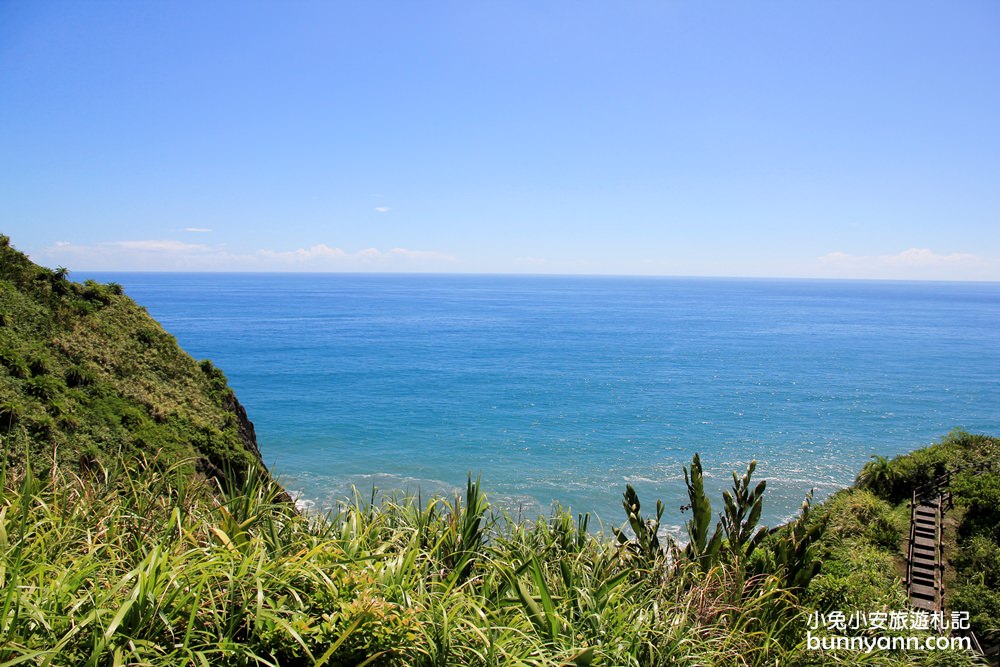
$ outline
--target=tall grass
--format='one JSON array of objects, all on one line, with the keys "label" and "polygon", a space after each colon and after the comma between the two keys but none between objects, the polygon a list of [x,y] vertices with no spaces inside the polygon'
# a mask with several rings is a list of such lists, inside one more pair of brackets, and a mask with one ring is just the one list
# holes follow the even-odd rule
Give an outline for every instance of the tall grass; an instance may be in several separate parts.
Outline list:
[{"label": "tall grass", "polygon": [[[549,519],[525,524],[491,512],[477,482],[470,481],[464,498],[430,500],[361,498],[325,517],[308,517],[297,512],[265,474],[250,474],[239,488],[222,490],[208,481],[190,481],[188,461],[172,466],[142,460],[74,475],[62,469],[44,482],[29,468],[0,473],[0,665],[104,666],[117,665],[315,665],[773,665],[818,664],[802,647],[805,610],[778,574],[747,575],[724,559],[707,570],[694,563],[668,562],[666,550],[636,558],[634,549],[588,531],[587,520],[559,511]],[[820,662],[853,664],[859,656],[832,656]],[[913,664],[902,656],[878,664]]]}]

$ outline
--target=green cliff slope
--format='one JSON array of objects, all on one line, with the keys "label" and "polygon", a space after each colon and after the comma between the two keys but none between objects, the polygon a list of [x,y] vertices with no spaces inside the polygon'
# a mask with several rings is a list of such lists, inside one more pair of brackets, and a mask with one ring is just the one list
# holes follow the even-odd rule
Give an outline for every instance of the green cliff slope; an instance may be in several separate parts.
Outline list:
[{"label": "green cliff slope", "polygon": [[11,246],[8,238],[0,235],[0,440],[5,463],[17,465],[29,457],[37,468],[71,465],[89,466],[118,456],[128,458],[142,454],[167,464],[184,459],[197,462],[188,466],[205,475],[240,478],[248,465],[260,459],[252,426],[220,371],[207,361],[197,362],[179,347],[177,341],[116,285],[103,285],[90,281],[80,285],[68,279],[64,270],[53,271],[36,265]]}]

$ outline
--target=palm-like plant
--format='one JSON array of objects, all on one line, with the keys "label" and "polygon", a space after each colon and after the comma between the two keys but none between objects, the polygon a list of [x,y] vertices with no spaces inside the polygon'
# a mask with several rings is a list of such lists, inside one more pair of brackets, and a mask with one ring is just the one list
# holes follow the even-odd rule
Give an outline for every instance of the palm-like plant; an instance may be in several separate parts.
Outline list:
[{"label": "palm-like plant", "polygon": [[878,455],[872,455],[870,461],[866,463],[856,478],[856,483],[859,487],[867,489],[881,497],[888,497],[897,478],[897,472],[891,461],[885,457]]},{"label": "palm-like plant", "polygon": [[767,533],[766,527],[758,525],[761,516],[763,495],[767,481],[760,481],[751,489],[751,479],[757,463],[754,459],[750,463],[742,479],[733,471],[733,491],[724,491],[723,496],[725,510],[722,516],[722,524],[726,535],[729,552],[736,563],[740,566],[744,560],[748,559]]},{"label": "palm-like plant", "polygon": [[704,489],[703,470],[699,455],[696,453],[693,457],[691,468],[684,468],[684,475],[693,516],[685,523],[690,540],[685,550],[688,561],[696,562],[705,573],[717,563],[723,538],[722,521],[718,522],[713,533],[709,537],[709,529],[713,517],[710,500]]}]

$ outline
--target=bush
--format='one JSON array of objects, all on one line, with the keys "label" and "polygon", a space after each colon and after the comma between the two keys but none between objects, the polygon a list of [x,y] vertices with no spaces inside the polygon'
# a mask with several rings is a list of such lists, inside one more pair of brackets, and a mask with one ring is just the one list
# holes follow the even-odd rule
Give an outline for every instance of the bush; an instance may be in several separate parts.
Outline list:
[{"label": "bush", "polygon": [[937,444],[894,458],[891,463],[892,471],[892,480],[886,499],[894,504],[911,498],[912,490],[919,486],[933,481],[947,472],[951,458],[948,447],[944,444]]},{"label": "bush", "polygon": [[896,610],[906,608],[908,604],[892,555],[871,545],[854,542],[846,542],[827,552],[821,573],[812,580],[804,596],[804,602],[822,612],[852,610]]},{"label": "bush", "polygon": [[969,538],[977,536],[985,536],[995,543],[1000,543],[1000,474],[983,474],[975,475],[967,473],[957,476],[952,485],[955,503],[966,508],[958,534],[963,538]]},{"label": "bush", "polygon": [[24,388],[27,393],[43,401],[51,402],[59,396],[66,388],[65,384],[57,378],[50,376],[44,375],[31,378],[25,381]]},{"label": "bush", "polygon": [[90,386],[95,382],[96,376],[91,370],[75,365],[66,370],[65,378],[66,384],[70,387]]},{"label": "bush", "polygon": [[19,378],[27,378],[31,373],[27,361],[17,352],[11,349],[0,349],[0,365],[6,368],[12,377]]},{"label": "bush", "polygon": [[983,535],[978,535],[962,543],[952,563],[958,572],[964,574],[967,579],[976,580],[993,589],[1000,590],[1000,545]]},{"label": "bush", "polygon": [[956,585],[954,594],[950,595],[950,607],[957,611],[969,611],[972,630],[979,636],[992,638],[993,640],[1000,639],[1000,590],[985,584],[980,581],[975,581]]},{"label": "bush", "polygon": [[44,355],[38,355],[29,359],[28,364],[28,368],[33,376],[40,376],[49,374],[51,372],[52,362],[48,356]]},{"label": "bush", "polygon": [[22,404],[12,401],[6,401],[0,404],[0,432],[7,432],[21,421],[26,410]]},{"label": "bush", "polygon": [[830,518],[830,531],[840,539],[855,539],[872,545],[889,552],[895,552],[898,548],[903,528],[889,503],[877,497],[870,491],[855,489],[848,489],[835,494],[824,506],[824,511]]}]

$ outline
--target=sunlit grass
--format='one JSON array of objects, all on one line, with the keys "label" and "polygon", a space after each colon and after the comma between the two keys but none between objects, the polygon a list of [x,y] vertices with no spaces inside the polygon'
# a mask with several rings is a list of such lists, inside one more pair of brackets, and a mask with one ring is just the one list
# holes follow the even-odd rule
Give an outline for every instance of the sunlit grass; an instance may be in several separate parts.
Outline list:
[{"label": "sunlit grass", "polygon": [[[802,646],[807,611],[777,573],[750,574],[725,558],[706,570],[699,563],[670,559],[667,551],[637,560],[635,550],[589,531],[586,521],[562,511],[537,522],[515,522],[492,512],[478,484],[471,480],[463,498],[430,500],[358,497],[335,513],[322,517],[301,515],[264,474],[251,474],[239,489],[221,489],[211,481],[191,481],[184,461],[169,467],[142,460],[74,475],[61,469],[44,482],[29,469],[4,472],[0,505],[0,666],[27,665],[728,665],[853,664],[860,656],[810,655]],[[915,664],[901,655],[878,664]]]}]

